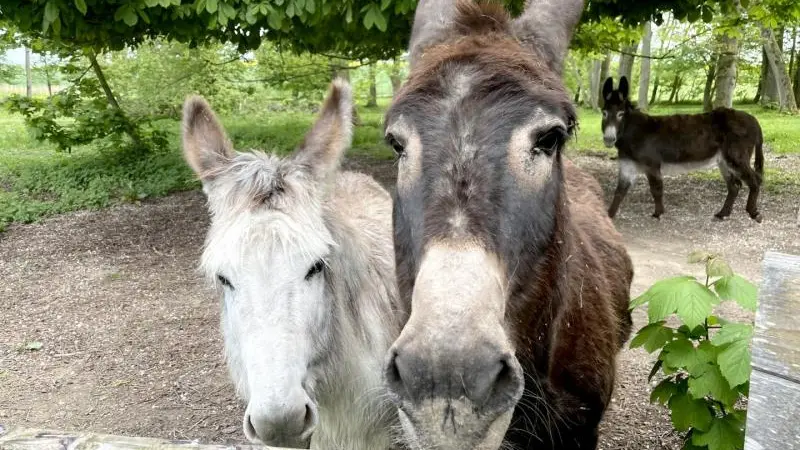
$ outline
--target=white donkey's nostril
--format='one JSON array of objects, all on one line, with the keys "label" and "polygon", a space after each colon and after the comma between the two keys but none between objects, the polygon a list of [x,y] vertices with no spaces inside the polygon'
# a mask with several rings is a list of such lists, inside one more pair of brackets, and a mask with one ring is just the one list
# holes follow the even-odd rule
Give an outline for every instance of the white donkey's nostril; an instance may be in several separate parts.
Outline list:
[{"label": "white donkey's nostril", "polygon": [[290,404],[283,402],[274,405],[266,404],[249,404],[243,419],[243,428],[246,438],[254,443],[283,447],[304,448],[310,439],[317,425],[318,419],[317,407],[307,397],[305,402]]}]

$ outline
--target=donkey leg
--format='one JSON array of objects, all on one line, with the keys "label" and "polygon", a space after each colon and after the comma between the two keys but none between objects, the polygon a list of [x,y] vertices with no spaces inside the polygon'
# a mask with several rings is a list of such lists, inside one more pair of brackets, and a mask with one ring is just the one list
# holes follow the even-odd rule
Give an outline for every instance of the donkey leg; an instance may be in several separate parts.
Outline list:
[{"label": "donkey leg", "polygon": [[726,183],[728,193],[721,210],[714,216],[721,221],[731,214],[734,203],[738,196],[742,183],[742,181],[732,171],[724,161],[720,161],[719,166],[720,172]]},{"label": "donkey leg", "polygon": [[760,191],[761,179],[757,175],[750,167],[747,167],[742,170],[742,177],[744,181],[748,186],[749,192],[747,201],[746,210],[752,219],[759,223],[762,223],[763,218],[758,209],[758,199]]},{"label": "donkey leg", "polygon": [[614,198],[609,209],[608,214],[610,218],[614,218],[618,210],[620,205],[628,191],[635,181],[638,174],[638,169],[635,162],[625,159],[619,159],[619,165],[618,184],[615,193]]},{"label": "donkey leg", "polygon": [[659,219],[664,212],[663,197],[663,179],[660,170],[656,169],[647,173],[647,177],[649,184],[651,193],[653,197],[655,206],[655,210],[652,217]]}]

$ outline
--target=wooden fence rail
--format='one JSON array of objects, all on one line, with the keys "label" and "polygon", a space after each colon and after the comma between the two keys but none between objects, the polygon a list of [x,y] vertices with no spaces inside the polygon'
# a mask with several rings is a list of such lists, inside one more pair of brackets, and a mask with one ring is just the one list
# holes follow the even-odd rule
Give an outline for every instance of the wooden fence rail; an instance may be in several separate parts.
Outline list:
[{"label": "wooden fence rail", "polygon": [[189,441],[172,441],[160,439],[106,435],[84,432],[66,432],[35,429],[27,429],[6,427],[0,424],[0,450],[146,450],[280,450],[292,450],[272,447],[267,447],[251,445],[207,445]]},{"label": "wooden fence rail", "polygon": [[745,450],[800,450],[800,257],[769,252],[765,255],[752,350],[752,370],[749,394]]}]

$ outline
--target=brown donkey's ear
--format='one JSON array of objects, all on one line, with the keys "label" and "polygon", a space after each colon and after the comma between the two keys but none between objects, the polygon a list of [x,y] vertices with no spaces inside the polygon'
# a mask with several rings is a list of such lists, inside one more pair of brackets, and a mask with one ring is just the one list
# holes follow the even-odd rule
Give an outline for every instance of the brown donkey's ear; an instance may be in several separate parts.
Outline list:
[{"label": "brown donkey's ear", "polygon": [[297,161],[310,167],[316,177],[323,179],[337,170],[343,153],[349,148],[352,142],[353,126],[353,107],[351,86],[343,79],[336,79],[330,86],[328,94],[315,123],[312,128],[306,135],[303,142],[296,151],[295,156]]},{"label": "brown donkey's ear", "polygon": [[629,95],[629,83],[627,77],[623,76],[622,76],[619,83],[619,87],[618,90],[622,97],[621,100],[625,100],[628,99]]},{"label": "brown donkey's ear", "polygon": [[608,77],[605,82],[602,89],[602,96],[604,101],[609,101],[613,92],[613,79],[612,77]]},{"label": "brown donkey's ear", "polygon": [[527,0],[524,12],[514,21],[513,26],[516,37],[527,47],[541,57],[554,72],[561,76],[563,69],[563,62],[575,29],[581,17],[584,7],[584,0]]},{"label": "brown donkey's ear", "polygon": [[234,156],[232,146],[212,109],[202,97],[192,96],[185,101],[183,111],[183,151],[184,157],[188,164],[204,183],[213,180],[219,170],[225,167]]},{"label": "brown donkey's ear", "polygon": [[457,10],[457,0],[420,0],[416,9],[409,46],[409,58],[412,69],[428,47],[445,42],[453,32],[455,18]]}]

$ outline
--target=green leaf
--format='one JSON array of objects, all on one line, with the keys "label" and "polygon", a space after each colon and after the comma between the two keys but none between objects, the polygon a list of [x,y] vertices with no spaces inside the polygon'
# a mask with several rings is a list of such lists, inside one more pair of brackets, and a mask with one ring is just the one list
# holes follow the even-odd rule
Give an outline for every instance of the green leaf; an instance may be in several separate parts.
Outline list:
[{"label": "green leaf", "polygon": [[706,251],[698,250],[691,253],[688,258],[688,262],[693,264],[707,261],[710,258],[714,256],[714,255]]},{"label": "green leaf", "polygon": [[664,346],[664,352],[661,357],[665,364],[673,368],[681,368],[696,364],[696,352],[693,343],[689,340],[685,338],[678,338]]},{"label": "green leaf", "polygon": [[714,287],[717,293],[722,300],[731,300],[735,301],[742,307],[751,311],[756,311],[757,305],[757,287],[742,277],[737,275],[732,275],[721,278],[714,283]]},{"label": "green leaf", "polygon": [[712,307],[716,302],[717,298],[715,294],[691,276],[681,276],[657,282],[640,297],[632,302],[633,307],[644,303],[648,303],[648,315],[650,323],[662,320],[676,312],[684,323],[692,329],[704,323],[705,318],[711,313]]},{"label": "green leaf", "polygon": [[741,450],[744,446],[744,425],[735,417],[729,415],[722,418],[715,418],[707,431],[695,431],[692,436],[692,443],[696,445],[707,446],[709,450]]},{"label": "green leaf", "polygon": [[216,0],[206,0],[205,3],[205,9],[208,13],[213,14],[217,11],[218,5],[218,1]]},{"label": "green leaf", "polygon": [[650,353],[652,353],[661,348],[673,338],[674,332],[671,328],[665,327],[663,321],[648,325],[639,330],[631,342],[630,347],[631,348],[645,347],[643,348]]},{"label": "green leaf", "polygon": [[735,387],[740,385],[749,381],[751,370],[751,354],[748,340],[740,340],[732,343],[719,353],[718,360],[719,367],[723,375],[728,382],[730,386]]},{"label": "green leaf", "polygon": [[669,407],[671,411],[671,417],[673,425],[677,431],[686,431],[690,428],[701,430],[708,430],[712,419],[711,413],[704,400],[692,399],[688,394],[676,394],[671,397],[669,401]]},{"label": "green leaf", "polygon": [[163,0],[144,0],[145,5],[150,8],[152,8],[161,5]]},{"label": "green leaf", "polygon": [[689,393],[696,399],[701,399],[708,395],[728,406],[732,406],[738,399],[738,393],[732,389],[727,381],[721,373],[719,366],[709,365],[707,370],[703,374],[698,377],[690,377],[688,382],[689,386]]},{"label": "green leaf", "polygon": [[658,359],[651,369],[649,374],[648,375],[648,381],[649,383],[652,379],[658,372],[663,366],[663,361],[660,359]]},{"label": "green leaf", "polygon": [[753,328],[750,324],[734,323],[729,323],[722,326],[718,332],[714,336],[711,340],[712,343],[717,346],[721,346],[743,340],[748,343],[753,334]]},{"label": "green leaf", "polygon": [[134,26],[138,21],[138,17],[132,6],[130,4],[126,4],[117,9],[114,16],[114,21],[123,21],[129,26]]},{"label": "green leaf", "polygon": [[655,386],[655,387],[651,393],[650,398],[650,403],[659,403],[665,405],[667,404],[672,396],[679,393],[679,389],[677,383],[676,383],[670,379],[665,379]]},{"label": "green leaf", "polygon": [[717,257],[713,257],[708,260],[706,266],[706,273],[708,277],[720,277],[731,276],[734,274],[732,269],[726,262],[721,259]]},{"label": "green leaf", "polygon": [[75,0],[74,2],[76,7],[79,11],[84,17],[87,13],[87,6],[85,2],[85,0]]},{"label": "green leaf", "polygon": [[45,6],[44,13],[44,18],[47,22],[52,23],[58,18],[59,14],[59,10],[57,5],[54,0],[49,0]]}]

